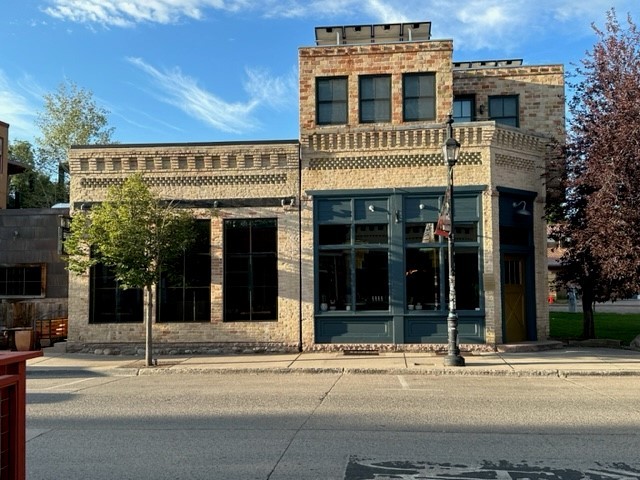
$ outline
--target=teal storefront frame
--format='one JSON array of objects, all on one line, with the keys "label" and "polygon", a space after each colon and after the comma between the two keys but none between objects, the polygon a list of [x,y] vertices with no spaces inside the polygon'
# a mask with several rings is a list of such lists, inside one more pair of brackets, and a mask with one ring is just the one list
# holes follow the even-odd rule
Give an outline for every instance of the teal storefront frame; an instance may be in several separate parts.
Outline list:
[{"label": "teal storefront frame", "polygon": [[[534,211],[536,192],[498,186],[499,201],[500,249],[501,273],[501,287],[503,294],[501,299],[503,316],[501,320],[504,343],[513,343],[537,340],[535,262],[534,263],[535,249],[533,231],[536,212]],[[521,331],[513,329],[509,314],[512,310],[509,305],[509,300],[507,292],[511,268],[515,261],[520,263],[522,267],[520,274],[522,285],[523,308],[521,313],[524,325]]]},{"label": "teal storefront frame", "polygon": [[[314,221],[314,322],[316,343],[411,344],[447,342],[448,283],[445,240],[432,234],[444,192],[444,188],[424,188],[328,191],[313,191]],[[467,292],[458,308],[460,343],[485,343],[485,320],[482,269],[481,193],[485,190],[485,186],[463,186],[456,190],[456,222],[457,227],[456,255],[466,267],[460,271],[469,279],[463,287],[458,276],[457,287]],[[424,275],[416,282],[410,279],[415,272]]]}]

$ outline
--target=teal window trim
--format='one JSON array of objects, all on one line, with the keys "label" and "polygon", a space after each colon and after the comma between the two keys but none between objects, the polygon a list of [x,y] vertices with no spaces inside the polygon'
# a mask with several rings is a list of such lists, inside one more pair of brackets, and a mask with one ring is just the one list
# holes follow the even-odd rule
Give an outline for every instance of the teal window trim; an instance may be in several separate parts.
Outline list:
[{"label": "teal window trim", "polygon": [[314,247],[316,259],[315,275],[316,283],[316,311],[320,313],[343,312],[364,312],[368,314],[389,313],[389,279],[390,257],[389,206],[386,198],[357,197],[341,198],[333,198],[316,200],[315,205],[316,217],[314,228],[315,238]]},{"label": "teal window trim", "polygon": [[[443,316],[447,306],[446,239],[435,236],[432,241],[422,242],[422,232],[413,232],[414,239],[407,238],[405,228],[411,222],[423,230],[428,222],[436,223],[444,188],[405,190],[401,195],[390,190],[373,190],[367,193],[379,193],[374,202],[373,196],[351,191],[351,195],[332,195],[325,192],[314,191],[314,252],[316,260],[314,269],[315,287],[315,311],[319,316],[331,315],[330,296],[323,300],[319,266],[322,255],[344,255],[351,271],[349,278],[352,292],[357,288],[357,279],[353,273],[357,259],[355,250],[362,245],[354,243],[357,225],[379,225],[383,220],[373,217],[382,213],[388,225],[388,243],[381,242],[361,246],[388,252],[389,308],[392,314]],[[470,272],[477,297],[477,304],[465,312],[474,315],[483,316],[484,305],[482,277],[483,265],[481,209],[481,192],[486,188],[465,186],[456,192],[457,209],[456,216],[457,229],[466,229],[466,233],[459,231],[455,249],[463,254],[474,251],[477,264],[476,272]],[[433,263],[438,268],[438,302],[438,309],[427,310],[424,304],[421,312],[408,310],[409,300],[406,296],[407,254],[410,249],[431,249],[438,258]],[[346,310],[346,304],[336,299],[336,309],[338,313],[357,316],[373,313],[359,311],[356,305],[350,305],[350,309]],[[429,203],[430,213],[418,206],[424,202]],[[346,240],[326,241],[332,237]],[[327,237],[322,230],[323,225],[329,233]],[[373,207],[373,213],[367,209],[370,203]],[[327,302],[325,309],[320,306]],[[465,238],[465,234],[473,237]]]},{"label": "teal window trim", "polygon": [[[407,314],[420,315],[445,312],[448,307],[448,281],[447,250],[448,246],[446,238],[435,235],[434,232],[444,192],[442,194],[426,193],[419,195],[408,195],[404,197],[404,209],[406,213],[403,245],[406,303]],[[474,294],[473,302],[466,298],[473,308],[464,308],[465,304],[458,299],[458,310],[469,312],[484,312],[484,301],[482,277],[483,265],[482,245],[481,200],[480,192],[476,190],[472,192],[455,192],[456,206],[455,218],[456,238],[456,254],[464,255],[474,251],[477,264],[476,272],[477,277],[470,271],[463,275],[456,275],[457,291],[464,291],[463,285]],[[430,281],[435,284],[425,298],[415,293],[417,288],[411,285],[412,281],[421,284]],[[416,256],[429,251],[434,253],[438,263],[433,262],[429,265],[418,261]],[[419,271],[423,272],[418,280],[411,280]],[[422,236],[415,228],[424,229]],[[421,311],[415,310],[419,302]],[[465,269],[457,269],[464,273]]]}]

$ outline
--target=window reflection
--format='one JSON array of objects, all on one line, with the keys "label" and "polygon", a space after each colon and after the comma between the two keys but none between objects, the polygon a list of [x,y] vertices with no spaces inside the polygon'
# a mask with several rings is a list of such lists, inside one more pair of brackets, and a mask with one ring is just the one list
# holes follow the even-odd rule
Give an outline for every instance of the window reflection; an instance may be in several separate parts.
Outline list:
[{"label": "window reflection", "polygon": [[99,263],[90,268],[90,315],[89,322],[93,324],[104,323],[118,323],[143,322],[143,289],[122,289],[115,277],[114,269]]},{"label": "window reflection", "polygon": [[224,321],[261,320],[277,320],[278,280],[277,249],[277,219],[239,219],[237,220],[225,220],[224,225]]},{"label": "window reflection", "polygon": [[351,225],[323,225],[319,227],[319,245],[339,245],[350,244],[351,229]]},{"label": "window reflection", "polygon": [[[455,260],[456,278],[455,284],[456,288],[456,306],[457,310],[475,310],[479,309],[479,284],[478,261],[478,253],[477,249],[468,248],[462,249],[455,248]],[[448,296],[449,288],[448,276],[445,280],[446,302],[448,305],[449,300]],[[445,262],[445,266],[448,272],[448,262]]]},{"label": "window reflection", "polygon": [[436,310],[440,308],[440,279],[439,258],[438,249],[434,248],[416,248],[414,249],[407,249],[406,264],[406,293],[405,304],[409,310],[417,309]]},{"label": "window reflection", "polygon": [[458,310],[474,310],[479,308],[479,286],[478,263],[478,254],[476,249],[459,251],[456,249],[455,265],[456,267],[456,305]]},{"label": "window reflection", "polygon": [[365,250],[357,250],[355,262],[356,264],[356,310],[389,310],[388,255],[387,251]]},{"label": "window reflection", "polygon": [[388,225],[384,224],[366,224],[364,225],[356,225],[355,232],[355,243],[360,244],[388,244]]},{"label": "window reflection", "polygon": [[[319,277],[320,311],[327,311],[340,310],[344,311],[361,310],[389,310],[388,255],[385,250],[356,249],[352,254],[351,250],[321,252],[319,256]],[[351,272],[355,272],[355,288],[353,284],[354,274]]]},{"label": "window reflection", "polygon": [[320,307],[321,311],[334,310],[346,310],[347,305],[351,305],[351,256],[350,251],[337,251],[321,253],[319,259],[319,277],[320,299],[321,303]]},{"label": "window reflection", "polygon": [[[437,310],[446,309],[448,305],[448,282],[447,241],[434,234],[434,223],[407,223],[405,227],[405,242],[407,246],[405,252],[405,310]],[[468,245],[478,243],[478,222],[460,222],[455,225],[456,243],[456,307],[460,310],[475,310],[479,308],[479,276],[478,247]],[[427,244],[431,248],[425,248]]]},{"label": "window reflection", "polygon": [[211,277],[210,236],[210,220],[197,220],[196,225],[196,236],[194,242],[187,251],[174,262],[170,269],[162,273],[158,291],[158,301],[157,322],[183,322],[210,321],[211,309],[210,299]]},{"label": "window reflection", "polygon": [[[321,313],[335,311],[348,315],[356,313],[389,312],[392,304],[408,315],[417,315],[415,311],[443,314],[448,306],[447,240],[435,233],[435,220],[438,210],[425,208],[437,203],[426,197],[412,208],[421,212],[401,222],[392,217],[390,223],[373,223],[380,219],[375,210],[368,209],[355,221],[348,222],[346,215],[330,214],[340,206],[344,211],[345,200],[328,201],[322,205],[323,216],[317,227],[317,289],[316,312]],[[479,225],[477,221],[464,219],[455,224],[456,256],[456,279],[457,309],[462,310],[478,310],[480,306],[479,283]],[[371,203],[362,201],[365,206]]]}]

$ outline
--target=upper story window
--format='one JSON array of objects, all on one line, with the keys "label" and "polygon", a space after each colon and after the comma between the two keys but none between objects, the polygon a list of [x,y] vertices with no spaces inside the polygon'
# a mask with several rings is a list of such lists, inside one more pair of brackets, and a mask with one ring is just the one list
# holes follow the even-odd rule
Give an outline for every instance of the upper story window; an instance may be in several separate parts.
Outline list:
[{"label": "upper story window", "polygon": [[366,123],[391,122],[391,75],[371,75],[369,76],[361,76],[359,80],[360,112],[360,123]]},{"label": "upper story window", "polygon": [[316,78],[316,97],[317,101],[316,110],[316,119],[318,125],[325,125],[346,124],[348,119],[347,84],[347,77],[332,77],[328,78]]},{"label": "upper story window", "polygon": [[471,122],[475,120],[475,97],[471,95],[466,95],[464,96],[455,96],[453,103],[453,118],[454,122]]},{"label": "upper story window", "polygon": [[431,73],[412,73],[403,75],[403,117],[404,121],[435,120],[435,74]]},{"label": "upper story window", "polygon": [[489,96],[489,118],[500,124],[507,125],[515,127],[519,127],[519,117],[518,119],[519,104],[518,95],[506,95],[504,96]]}]

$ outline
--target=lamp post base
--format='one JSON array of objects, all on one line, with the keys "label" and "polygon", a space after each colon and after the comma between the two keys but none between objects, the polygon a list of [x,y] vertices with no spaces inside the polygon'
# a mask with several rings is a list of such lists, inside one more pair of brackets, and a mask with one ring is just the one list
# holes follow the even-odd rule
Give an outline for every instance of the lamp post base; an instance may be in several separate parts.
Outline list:
[{"label": "lamp post base", "polygon": [[448,354],[448,355],[444,357],[444,366],[460,367],[465,366],[465,360],[462,356],[453,354]]}]

